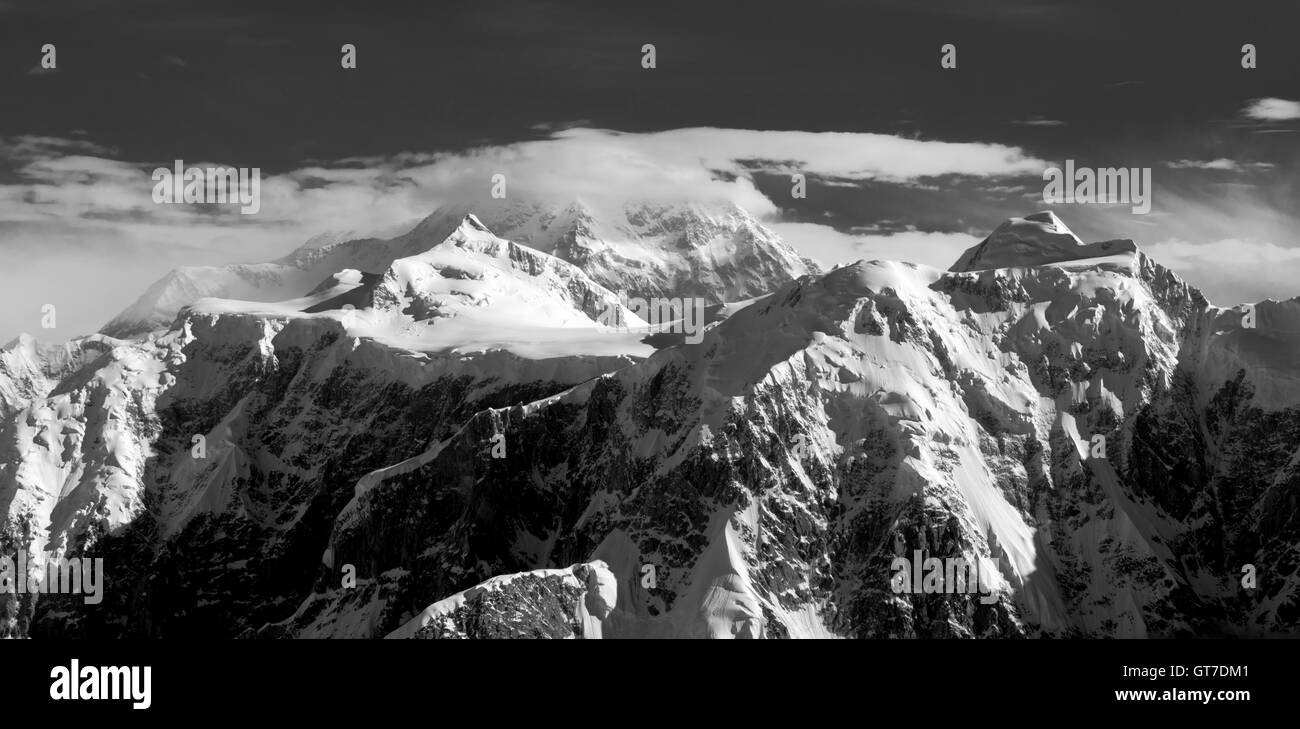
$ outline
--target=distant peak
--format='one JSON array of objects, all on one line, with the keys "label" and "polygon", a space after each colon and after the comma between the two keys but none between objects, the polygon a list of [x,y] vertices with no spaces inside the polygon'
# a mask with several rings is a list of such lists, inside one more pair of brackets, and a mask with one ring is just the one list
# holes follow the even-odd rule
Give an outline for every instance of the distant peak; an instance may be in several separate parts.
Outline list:
[{"label": "distant peak", "polygon": [[1055,227],[1066,229],[1065,225],[1055,213],[1051,211],[1041,211],[1023,217],[1026,221],[1038,222],[1048,224]]},{"label": "distant peak", "polygon": [[1041,211],[1022,217],[1013,217],[1006,220],[995,229],[985,241],[1003,238],[1009,238],[1031,243],[1072,243],[1077,246],[1084,244],[1053,211]]},{"label": "distant peak", "polygon": [[1088,245],[1072,232],[1056,214],[1050,211],[1040,211],[1024,217],[1012,217],[1002,223],[980,243],[966,250],[950,270],[955,272],[1032,266],[1111,255],[1137,250],[1131,241],[1113,241]]},{"label": "distant peak", "polygon": [[3,345],[0,349],[0,351],[8,351],[19,347],[28,348],[35,347],[39,342],[34,336],[25,332],[21,332],[18,336]]},{"label": "distant peak", "polygon": [[481,222],[475,214],[470,213],[465,215],[460,225],[461,229],[475,230],[483,232],[491,232],[485,224]]}]

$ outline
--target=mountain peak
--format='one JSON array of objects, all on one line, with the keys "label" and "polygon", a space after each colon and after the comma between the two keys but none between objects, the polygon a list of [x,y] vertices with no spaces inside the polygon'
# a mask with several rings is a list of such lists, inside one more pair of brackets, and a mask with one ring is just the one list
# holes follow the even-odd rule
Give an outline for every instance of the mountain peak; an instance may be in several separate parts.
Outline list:
[{"label": "mountain peak", "polygon": [[1114,240],[1098,243],[1086,244],[1066,226],[1056,214],[1050,211],[1041,211],[1022,217],[1012,217],[1002,223],[980,243],[966,250],[948,270],[955,272],[1033,266],[1136,252],[1137,248],[1131,240]]},{"label": "mountain peak", "polygon": [[1013,223],[1013,221],[1022,220],[1028,222],[1041,223],[1044,227],[1052,229],[1060,233],[1074,235],[1061,219],[1054,212],[1050,211],[1041,211],[1019,218],[1012,218],[1002,224],[1007,225]]},{"label": "mountain peak", "polygon": [[18,336],[3,345],[0,349],[0,351],[9,351],[21,348],[24,349],[30,349],[38,346],[40,342],[32,335],[26,332],[21,332]]},{"label": "mountain peak", "polygon": [[[511,250],[506,241],[572,263],[606,289],[649,297],[701,296],[711,302],[743,300],[769,292],[788,281],[818,270],[784,241],[734,204],[625,202],[598,206],[588,198],[559,201],[512,199],[471,199],[445,204],[416,224],[403,223],[406,232],[390,237],[356,238],[346,233],[318,236],[288,256],[269,263],[179,269],[153,285],[137,302],[109,322],[101,331],[122,338],[169,326],[179,310],[203,297],[270,303],[300,298],[334,273],[348,268],[374,275],[385,271],[397,260],[417,256],[446,243],[500,256]],[[630,267],[627,261],[644,262]]]},{"label": "mountain peak", "polygon": [[473,213],[467,213],[460,223],[459,230],[466,231],[470,231],[491,232],[485,224]]}]

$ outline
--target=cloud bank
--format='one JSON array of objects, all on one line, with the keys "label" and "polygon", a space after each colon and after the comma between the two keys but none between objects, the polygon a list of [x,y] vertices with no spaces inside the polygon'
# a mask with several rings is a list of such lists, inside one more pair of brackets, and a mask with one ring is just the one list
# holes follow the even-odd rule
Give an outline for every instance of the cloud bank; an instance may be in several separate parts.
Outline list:
[{"label": "cloud bank", "polygon": [[1300,101],[1294,101],[1271,97],[1253,100],[1243,111],[1243,115],[1253,120],[1271,122],[1300,119]]}]

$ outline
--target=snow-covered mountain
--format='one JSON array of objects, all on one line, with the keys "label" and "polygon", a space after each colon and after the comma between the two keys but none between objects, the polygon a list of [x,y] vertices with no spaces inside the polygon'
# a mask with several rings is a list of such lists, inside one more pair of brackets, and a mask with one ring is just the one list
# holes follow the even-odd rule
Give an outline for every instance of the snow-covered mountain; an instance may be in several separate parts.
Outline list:
[{"label": "snow-covered mountain", "polygon": [[565,569],[546,569],[494,577],[477,586],[435,603],[387,637],[396,639],[497,638],[530,638],[534,637],[598,639],[602,637],[602,622],[617,604],[616,580],[606,564],[599,560]]},{"label": "snow-covered mountain", "polygon": [[277,302],[306,295],[328,276],[345,269],[379,272],[397,258],[419,252],[438,241],[412,241],[404,247],[394,241],[407,242],[407,235],[414,224],[403,224],[371,236],[359,235],[352,231],[325,233],[312,237],[290,255],[277,261],[219,266],[189,266],[173,270],[153,284],[140,298],[101,328],[101,333],[115,337],[126,338],[167,329],[182,309],[200,299],[209,297],[264,302]]},{"label": "snow-covered mountain", "polygon": [[642,201],[614,204],[577,201],[566,205],[510,199],[446,205],[421,223],[413,232],[426,231],[437,239],[467,214],[473,213],[497,234],[573,263],[609,289],[643,297],[699,296],[712,304],[735,301],[769,293],[779,285],[820,269],[737,205],[671,204]]},{"label": "snow-covered mountain", "polygon": [[[589,558],[603,559],[618,578],[619,606],[603,624],[609,636],[882,635],[1150,635],[1295,630],[1296,583],[1289,570],[1300,437],[1294,367],[1275,356],[1300,349],[1300,301],[1259,304],[1257,329],[1240,329],[1241,312],[1220,309],[1129,244],[1108,247],[1091,260],[1074,248],[1036,256],[1026,266],[949,274],[907,264],[863,262],[799,281],[728,318],[699,344],[677,347],[538,403],[483,412],[417,460],[367,479],[336,522],[329,549],[337,562],[369,561],[361,587],[315,594],[276,633],[334,635],[358,612],[384,632],[432,595],[494,574]],[[894,595],[889,588],[891,559],[916,549],[978,561],[993,578],[999,598],[989,606],[970,596]],[[1222,491],[1238,489],[1239,451],[1258,447],[1260,417],[1280,424],[1238,510],[1220,513]],[[1245,564],[1282,578],[1250,591],[1237,584]],[[475,457],[496,437],[517,445],[502,462]],[[1170,473],[1170,467],[1206,451],[1215,442],[1218,459]],[[1171,407],[1185,409],[1184,431],[1169,432]],[[1209,411],[1217,422],[1201,429],[1191,415]],[[658,573],[655,588],[641,587],[647,564]],[[1234,405],[1222,414],[1215,405],[1229,394]]]},{"label": "snow-covered mountain", "polygon": [[126,338],[170,326],[180,309],[205,297],[271,302],[301,297],[337,271],[349,269],[372,274],[383,273],[395,260],[418,255],[451,235],[466,216],[472,214],[502,237],[573,263],[606,288],[632,296],[700,296],[712,304],[764,295],[784,283],[818,268],[738,206],[730,205],[669,205],[641,202],[596,207],[580,201],[565,205],[512,199],[445,205],[402,234],[386,238],[371,236],[358,238],[345,234],[320,235],[285,257],[274,262],[177,269],[154,284],[140,299],[103,327],[103,334]]},{"label": "snow-covered mountain", "polygon": [[0,348],[0,419],[6,419],[19,409],[34,401],[42,399],[65,377],[76,371],[111,347],[111,339],[100,335],[81,337],[64,344],[55,344],[42,342],[24,333]]},{"label": "snow-covered mountain", "polygon": [[[592,312],[621,305],[617,297],[565,261],[500,240],[469,218],[443,242],[418,256],[395,260],[383,275],[369,278],[354,270],[340,271],[309,296],[275,303],[204,299],[187,308],[170,331],[143,339],[111,340],[98,360],[64,378],[45,395],[12,415],[0,428],[0,506],[5,510],[0,548],[59,554],[95,549],[115,565],[103,610],[89,611],[73,623],[51,622],[55,630],[117,631],[172,635],[219,624],[227,632],[240,613],[275,615],[276,606],[310,585],[321,539],[357,481],[368,472],[418,454],[483,407],[530,401],[624,366],[652,351],[635,331],[610,330],[592,319]],[[10,605],[8,633],[24,633],[36,602],[30,597],[0,596]],[[135,610],[140,589],[168,608]],[[41,602],[57,614],[60,597]],[[622,320],[635,323],[635,313],[622,310]]]},{"label": "snow-covered mountain", "polygon": [[1133,241],[1121,239],[1089,244],[1083,243],[1053,212],[1045,211],[1020,218],[1011,218],[999,226],[981,243],[967,250],[949,270],[960,272],[1011,267],[1019,267],[1111,256],[1124,256],[1137,251]]},{"label": "snow-covered mountain", "polygon": [[[617,260],[596,235],[583,245],[524,213],[514,230],[530,244],[519,245],[485,216],[417,225],[432,242],[380,266],[341,266],[284,302],[198,300],[160,337],[122,341],[12,414],[0,429],[0,546],[94,553],[114,565],[103,605],[93,608],[57,598],[18,598],[7,630],[32,635],[432,637],[520,636],[589,637],[1143,636],[1295,634],[1300,628],[1300,360],[1300,299],[1221,309],[1126,240],[1086,245],[1049,213],[1008,221],[946,272],[905,263],[864,261],[787,281],[765,296],[746,272],[720,267],[715,292],[757,297],[708,328],[701,341],[652,350],[636,332],[607,330],[594,313],[620,302],[602,274]],[[893,562],[916,552],[975,563],[993,595],[895,592]],[[329,260],[342,244],[315,247],[307,258]]]}]

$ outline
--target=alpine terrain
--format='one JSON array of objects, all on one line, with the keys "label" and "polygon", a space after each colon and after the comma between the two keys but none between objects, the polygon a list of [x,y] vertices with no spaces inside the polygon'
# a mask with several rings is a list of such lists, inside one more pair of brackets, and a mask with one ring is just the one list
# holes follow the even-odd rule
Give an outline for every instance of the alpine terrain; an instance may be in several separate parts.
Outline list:
[{"label": "alpine terrain", "polygon": [[[393,238],[326,236],[275,262],[172,272],[97,334],[50,346],[24,336],[0,350],[0,552],[104,557],[104,602],[89,606],[77,595],[0,594],[0,632],[7,636],[476,638],[1155,637],[1300,634],[1300,298],[1220,308],[1126,239],[1084,244],[1051,212],[1008,220],[945,271],[898,261],[860,261],[824,272],[736,206],[502,203],[446,207]],[[699,342],[653,336],[674,322],[648,320],[627,297],[701,299],[713,312]],[[975,564],[984,595],[933,575],[900,587],[898,561],[917,557]]]}]

